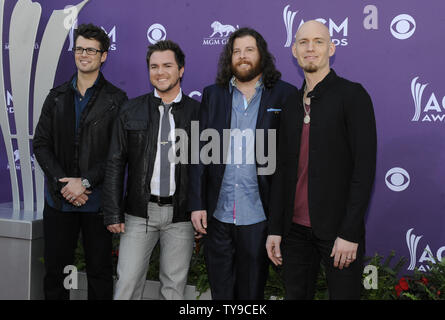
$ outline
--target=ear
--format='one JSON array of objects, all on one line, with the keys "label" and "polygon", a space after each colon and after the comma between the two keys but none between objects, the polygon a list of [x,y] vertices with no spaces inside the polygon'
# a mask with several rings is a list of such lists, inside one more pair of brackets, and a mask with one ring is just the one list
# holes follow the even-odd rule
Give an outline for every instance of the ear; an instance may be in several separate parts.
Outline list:
[{"label": "ear", "polygon": [[102,53],[101,59],[101,63],[104,63],[106,61],[108,53],[107,51],[106,51]]},{"label": "ear", "polygon": [[335,54],[336,48],[335,44],[332,42],[330,42],[329,47],[329,57],[331,57]]},{"label": "ear", "polygon": [[185,70],[183,66],[179,71],[179,77],[182,78],[184,71]]},{"label": "ear", "polygon": [[297,53],[296,42],[296,40],[292,46],[292,53],[295,58],[297,58]]}]

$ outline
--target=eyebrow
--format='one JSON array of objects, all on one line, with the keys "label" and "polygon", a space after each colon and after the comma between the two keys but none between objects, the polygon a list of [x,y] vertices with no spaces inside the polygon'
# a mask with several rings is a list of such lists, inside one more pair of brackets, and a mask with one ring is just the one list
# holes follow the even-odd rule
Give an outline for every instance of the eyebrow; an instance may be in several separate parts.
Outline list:
[{"label": "eyebrow", "polygon": [[164,63],[150,63],[150,66],[167,65],[172,65],[175,63],[173,62],[166,62]]},{"label": "eyebrow", "polygon": [[[321,37],[316,37],[312,39],[316,40],[326,40],[325,38]],[[310,40],[309,38],[305,37],[306,38],[301,38],[296,40],[296,41],[309,40]]]},{"label": "eyebrow", "polygon": [[[244,48],[249,49],[254,49],[258,47],[254,46],[247,46]],[[233,48],[233,51],[240,50],[242,49],[238,47],[235,48]]]}]

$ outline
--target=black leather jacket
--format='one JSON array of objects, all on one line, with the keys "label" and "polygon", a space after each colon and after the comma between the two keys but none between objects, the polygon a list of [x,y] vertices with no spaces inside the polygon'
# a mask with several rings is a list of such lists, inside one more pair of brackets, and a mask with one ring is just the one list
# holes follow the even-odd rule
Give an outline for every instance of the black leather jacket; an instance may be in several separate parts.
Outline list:
[{"label": "black leather jacket", "polygon": [[65,184],[58,182],[61,177],[82,177],[88,179],[92,189],[102,183],[105,171],[105,167],[112,127],[121,105],[128,99],[126,93],[108,82],[100,72],[98,81],[93,95],[82,113],[79,125],[79,129],[76,133],[75,124],[74,89],[71,84],[72,80],[52,89],[45,100],[33,139],[33,148],[36,158],[46,177],[48,190],[57,209],[61,208],[63,199],[59,191]]},{"label": "black leather jacket", "polygon": [[[156,154],[158,137],[160,114],[158,108],[161,103],[161,99],[155,97],[153,92],[128,101],[123,107],[117,120],[112,135],[103,190],[103,198],[104,220],[105,225],[124,223],[124,213],[140,217],[147,218],[147,206],[150,195],[150,184],[153,172]],[[174,213],[172,222],[190,221],[190,212],[187,212],[187,191],[188,175],[186,163],[177,163],[175,167],[175,179],[176,189],[173,198]],[[190,138],[191,121],[196,120],[200,103],[183,94],[181,101],[172,105],[172,112],[176,128],[184,129]],[[124,187],[125,169],[128,164],[128,176],[125,197],[123,197]]]}]

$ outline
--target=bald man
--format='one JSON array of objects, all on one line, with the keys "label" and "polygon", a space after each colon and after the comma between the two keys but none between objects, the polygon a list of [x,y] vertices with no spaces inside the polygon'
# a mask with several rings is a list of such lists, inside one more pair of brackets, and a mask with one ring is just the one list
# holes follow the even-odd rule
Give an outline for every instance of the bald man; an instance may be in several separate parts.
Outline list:
[{"label": "bald man", "polygon": [[296,34],[292,52],[305,76],[301,91],[288,99],[281,118],[277,170],[273,181],[268,236],[266,247],[270,260],[276,265],[283,265],[283,274],[286,294],[285,299],[314,299],[315,285],[321,262],[325,269],[330,299],[360,299],[365,243],[365,217],[373,185],[376,163],[376,127],[372,102],[368,94],[361,85],[339,77],[330,66],[329,58],[335,54],[335,46],[331,41],[328,29],[321,22],[309,21],[301,26]]}]

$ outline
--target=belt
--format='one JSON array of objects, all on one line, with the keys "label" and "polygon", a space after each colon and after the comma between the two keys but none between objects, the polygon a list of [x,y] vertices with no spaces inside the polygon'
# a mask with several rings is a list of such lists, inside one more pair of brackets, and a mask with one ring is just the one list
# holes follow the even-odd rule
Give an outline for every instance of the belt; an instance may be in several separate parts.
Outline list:
[{"label": "belt", "polygon": [[150,195],[150,200],[148,201],[156,203],[160,206],[171,205],[173,204],[173,196],[163,197],[155,195]]}]

